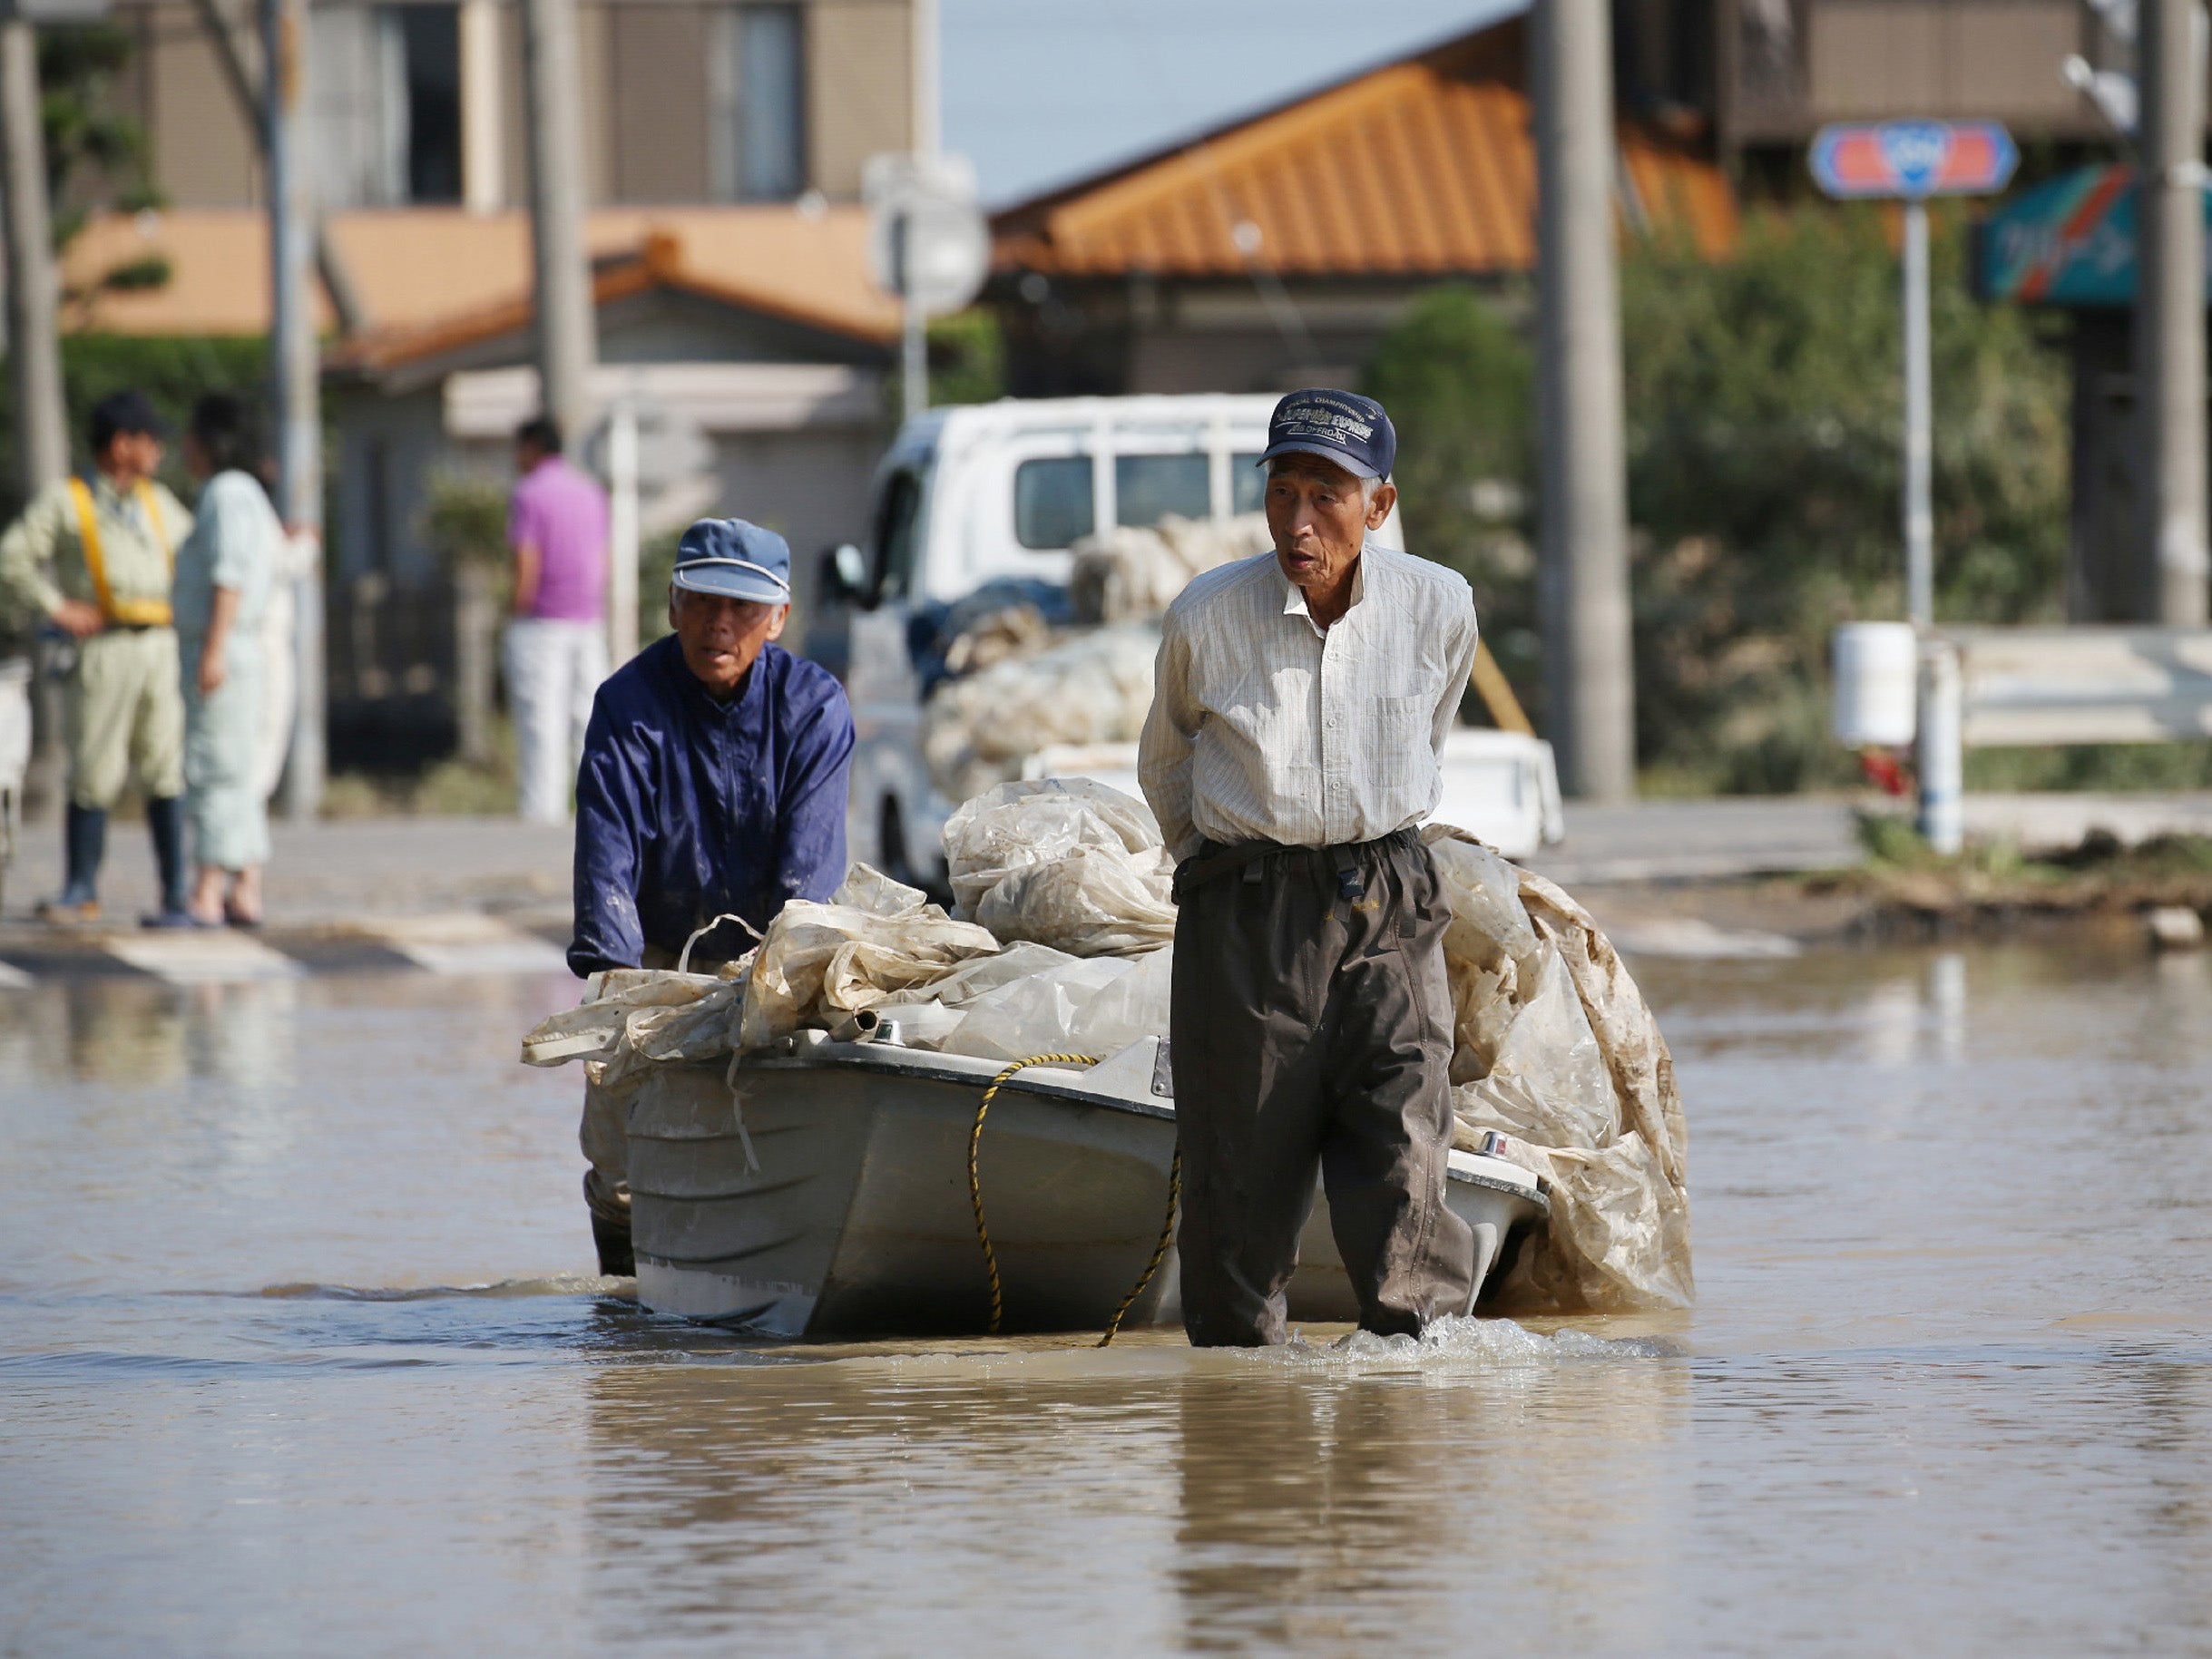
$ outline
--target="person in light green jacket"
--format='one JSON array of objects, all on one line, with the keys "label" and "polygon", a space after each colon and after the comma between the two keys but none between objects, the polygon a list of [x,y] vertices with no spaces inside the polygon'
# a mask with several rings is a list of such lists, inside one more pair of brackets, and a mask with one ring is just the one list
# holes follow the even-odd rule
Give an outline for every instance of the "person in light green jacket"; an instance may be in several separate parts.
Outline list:
[{"label": "person in light green jacket", "polygon": [[283,548],[283,528],[252,470],[254,456],[247,406],[231,395],[213,393],[197,404],[185,441],[185,462],[202,484],[191,534],[179,550],[172,596],[186,723],[183,762],[187,812],[199,871],[187,907],[201,925],[259,926],[264,914],[260,875],[269,855],[269,836],[256,756],[266,678],[261,623]]},{"label": "person in light green jacket", "polygon": [[182,715],[171,600],[172,554],[193,522],[181,503],[153,477],[162,460],[165,426],[147,398],[133,390],[103,398],[90,413],[91,473],[54,483],[38,493],[0,540],[0,609],[65,632],[75,643],[64,692],[64,724],[70,779],[64,836],[65,878],[62,895],[39,906],[41,916],[59,925],[78,926],[101,921],[98,885],[110,811],[132,786],[143,802],[161,881],[160,904],[148,926],[188,927],[181,754]]}]

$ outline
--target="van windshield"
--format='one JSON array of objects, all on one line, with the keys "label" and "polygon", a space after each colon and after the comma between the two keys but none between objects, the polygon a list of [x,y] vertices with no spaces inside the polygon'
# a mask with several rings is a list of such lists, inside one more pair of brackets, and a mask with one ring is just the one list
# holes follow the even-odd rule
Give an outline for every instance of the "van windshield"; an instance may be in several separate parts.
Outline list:
[{"label": "van windshield", "polygon": [[921,473],[905,468],[892,475],[883,495],[876,523],[876,556],[874,572],[874,597],[876,601],[905,599],[911,591],[916,551],[916,533],[924,489]]}]

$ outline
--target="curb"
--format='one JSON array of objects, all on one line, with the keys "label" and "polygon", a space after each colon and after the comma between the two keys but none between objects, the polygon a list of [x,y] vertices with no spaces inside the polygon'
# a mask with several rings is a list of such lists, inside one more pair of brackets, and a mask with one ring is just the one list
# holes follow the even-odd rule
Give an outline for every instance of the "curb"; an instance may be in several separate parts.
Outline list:
[{"label": "curb", "polygon": [[177,984],[236,983],[354,972],[420,972],[454,977],[568,974],[564,953],[569,932],[565,921],[508,919],[475,911],[424,914],[345,918],[315,923],[281,925],[253,932],[227,929],[166,931],[122,926],[73,930],[15,924],[0,925],[0,988],[23,989],[44,981],[107,977],[140,977]]}]

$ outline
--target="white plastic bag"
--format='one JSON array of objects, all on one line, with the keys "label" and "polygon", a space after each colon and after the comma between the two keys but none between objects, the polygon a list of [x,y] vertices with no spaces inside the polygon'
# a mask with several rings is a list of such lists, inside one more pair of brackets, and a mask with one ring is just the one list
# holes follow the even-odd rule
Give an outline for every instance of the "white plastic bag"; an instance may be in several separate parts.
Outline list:
[{"label": "white plastic bag", "polygon": [[1143,803],[1090,779],[1073,778],[1009,782],[959,807],[946,823],[943,842],[958,913],[979,921],[1002,941],[1033,941],[1082,956],[1141,953],[1170,942],[1173,934],[1172,866],[1152,813]]},{"label": "white plastic bag", "polygon": [[1134,971],[1131,964],[1119,958],[1071,959],[989,991],[971,1000],[961,1022],[940,1043],[945,1051],[1010,1061],[1048,1053],[1086,1053],[1102,1059],[1104,1054],[1086,1042],[1084,1010],[1101,992]]},{"label": "white plastic bag", "polygon": [[1132,955],[1155,951],[1173,941],[1176,910],[1171,895],[1173,862],[1163,848],[1135,855],[1118,849],[1077,847],[1057,861],[1014,871],[989,889],[978,902],[974,919],[1003,942],[1029,941],[1050,944],[1079,956]]}]

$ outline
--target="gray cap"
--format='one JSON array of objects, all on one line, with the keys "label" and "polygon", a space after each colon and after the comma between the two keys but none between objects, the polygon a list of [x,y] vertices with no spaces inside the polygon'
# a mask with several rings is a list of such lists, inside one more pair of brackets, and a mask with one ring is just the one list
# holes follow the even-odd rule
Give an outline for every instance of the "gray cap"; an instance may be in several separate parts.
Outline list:
[{"label": "gray cap", "polygon": [[781,535],[741,519],[705,519],[694,522],[680,541],[673,573],[674,585],[680,590],[760,603],[788,604],[792,598],[790,546]]}]

